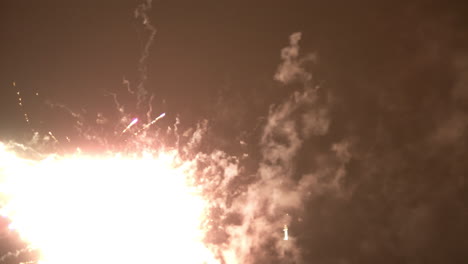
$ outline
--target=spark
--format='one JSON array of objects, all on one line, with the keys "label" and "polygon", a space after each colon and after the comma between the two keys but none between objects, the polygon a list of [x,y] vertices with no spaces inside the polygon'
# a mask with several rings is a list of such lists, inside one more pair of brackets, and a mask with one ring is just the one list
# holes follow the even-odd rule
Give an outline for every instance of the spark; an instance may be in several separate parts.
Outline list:
[{"label": "spark", "polygon": [[55,142],[58,142],[57,138],[55,137],[51,131],[48,132],[48,133],[52,138],[52,140],[53,138]]},{"label": "spark", "polygon": [[162,113],[162,114],[158,116],[158,117],[154,119],[149,123],[144,125],[143,128],[142,128],[135,133],[134,135],[138,135],[141,131],[145,130],[155,123],[159,120],[163,118],[165,115],[165,113]]},{"label": "spark", "polygon": [[[23,99],[22,99],[20,90],[18,89],[16,93],[18,98],[18,104],[23,112],[24,118],[27,124],[30,124],[30,121],[28,116],[24,109],[23,103]],[[14,80],[12,84],[15,89],[16,87],[16,83]]]},{"label": "spark", "polygon": [[63,156],[55,154],[40,160],[32,160],[20,158],[5,145],[0,142],[0,206],[0,214],[9,218],[15,230],[31,249],[38,250],[40,264],[86,263],[91,264],[114,263],[172,263],[219,264],[211,251],[203,244],[204,231],[201,224],[206,218],[207,203],[193,184],[193,177],[195,162],[181,160],[176,151],[160,152],[144,152],[133,155],[126,155],[119,153],[100,156],[91,156],[79,152]]},{"label": "spark", "polygon": [[134,125],[138,122],[138,118],[134,118],[131,122],[121,133],[122,134],[123,134],[128,130]]},{"label": "spark", "polygon": [[28,113],[24,113],[24,116],[27,123],[29,123],[29,118],[27,114]]}]

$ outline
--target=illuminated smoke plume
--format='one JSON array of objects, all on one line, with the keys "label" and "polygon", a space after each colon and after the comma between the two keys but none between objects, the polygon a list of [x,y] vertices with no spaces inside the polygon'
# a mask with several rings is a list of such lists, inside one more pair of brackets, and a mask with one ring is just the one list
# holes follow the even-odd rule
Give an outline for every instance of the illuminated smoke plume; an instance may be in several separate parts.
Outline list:
[{"label": "illuminated smoke plume", "polygon": [[[298,171],[297,165],[304,143],[311,139],[319,138],[327,133],[330,125],[329,102],[326,93],[313,82],[311,73],[307,72],[303,66],[308,62],[313,62],[314,54],[299,57],[299,41],[302,33],[295,33],[290,36],[290,45],[282,50],[281,56],[283,60],[275,75],[275,79],[285,84],[300,80],[303,84],[301,89],[292,93],[288,98],[279,104],[271,106],[260,138],[261,160],[254,176],[243,184],[239,184],[245,176],[239,158],[230,156],[220,151],[215,151],[209,156],[201,157],[206,166],[203,172],[204,186],[211,195],[209,199],[216,210],[225,212],[218,222],[223,223],[217,233],[218,240],[216,250],[226,264],[237,264],[270,263],[275,260],[284,263],[301,263],[301,249],[297,244],[297,235],[302,232],[295,227],[307,199],[322,192],[340,190],[340,179],[345,176],[344,164],[350,160],[349,143],[345,140],[332,145],[326,153],[321,153],[320,157],[310,157],[311,162],[314,159],[323,159],[318,167],[310,171]],[[284,239],[286,226],[288,231],[288,240]]]},{"label": "illuminated smoke plume", "polygon": [[[95,115],[56,104],[51,107],[65,111],[75,122],[73,126],[81,137],[91,141],[93,146],[105,146],[106,153],[86,165],[99,163],[111,168],[99,168],[97,177],[90,177],[91,170],[77,164],[67,164],[62,154],[44,155],[37,144],[60,147],[76,140],[78,136],[63,135],[51,128],[36,131],[29,143],[6,143],[22,166],[14,167],[8,159],[0,159],[0,175],[8,168],[13,168],[11,175],[15,176],[27,168],[33,172],[11,179],[32,178],[19,186],[16,202],[23,206],[33,206],[33,211],[22,211],[38,230],[33,239],[54,238],[60,243],[49,242],[45,250],[52,257],[51,246],[63,247],[58,254],[77,253],[79,263],[141,262],[172,263],[194,263],[193,259],[176,262],[170,255],[167,260],[153,259],[168,241],[178,249],[167,251],[182,259],[189,251],[178,247],[187,235],[171,225],[177,222],[185,228],[184,219],[196,219],[184,211],[194,200],[183,190],[170,191],[171,178],[151,178],[147,175],[160,175],[152,159],[148,164],[140,159],[141,150],[149,150],[152,155],[168,150],[190,167],[188,174],[196,179],[196,193],[201,192],[202,201],[211,208],[200,225],[207,230],[203,252],[210,248],[221,264],[308,263],[338,264],[361,263],[462,263],[467,258],[468,189],[465,164],[467,159],[468,59],[451,53],[452,45],[459,47],[465,42],[454,41],[445,45],[437,41],[438,29],[446,37],[455,35],[440,23],[426,29],[412,8],[409,17],[394,16],[384,27],[372,23],[379,15],[368,11],[356,22],[326,25],[321,36],[314,36],[323,58],[335,59],[325,71],[337,77],[322,86],[314,69],[317,62],[315,54],[303,55],[302,33],[294,33],[289,38],[289,45],[280,51],[281,61],[272,77],[280,83],[282,94],[290,93],[269,107],[262,107],[264,113],[246,137],[230,131],[220,140],[235,142],[237,149],[218,147],[213,131],[214,124],[209,118],[188,129],[184,115],[166,127],[160,126],[163,113],[159,112],[152,117],[151,98],[144,86],[150,45],[156,31],[148,21],[152,1],[141,1],[134,14],[145,36],[139,66],[140,79],[132,90],[129,80],[124,79],[124,92],[134,96],[140,107],[137,111],[113,93],[118,119],[102,114]],[[233,124],[247,116],[256,118],[257,109],[247,107],[243,97],[231,97],[215,106],[227,109],[222,118]],[[72,165],[56,171],[65,176],[51,185],[39,180],[39,172],[50,178],[53,170],[40,168],[43,163]],[[10,253],[1,252],[0,263],[18,263],[29,248],[19,249],[9,248]],[[68,199],[80,209],[65,207],[64,211],[47,209],[51,214],[39,213],[36,204],[59,205]],[[79,172],[74,185],[67,183],[61,189],[59,182]],[[45,203],[43,198],[62,192],[66,197]],[[18,105],[28,103],[24,89],[18,92]],[[73,216],[83,221],[66,223],[57,220]],[[121,134],[136,116],[140,121]],[[32,128],[37,122],[32,112],[28,119]],[[108,211],[112,214],[94,220],[93,216]],[[130,246],[124,246],[123,235],[130,235]],[[367,28],[378,33],[369,39]],[[93,260],[93,253],[110,254],[110,259],[101,254]],[[223,104],[228,101],[245,111]],[[110,235],[112,240],[108,242],[101,231]],[[70,234],[80,238],[83,243],[71,239]],[[89,157],[81,152],[77,149],[76,156]],[[358,27],[366,24],[366,30],[359,32]],[[132,156],[130,161],[116,154]],[[85,232],[96,233],[84,239]],[[139,234],[145,243],[138,244]],[[258,100],[267,101],[268,94]],[[20,159],[24,154],[32,159]],[[132,164],[122,169],[122,163]],[[66,258],[59,263],[71,263]],[[174,112],[164,118],[178,115]],[[86,229],[84,223],[92,223]]]},{"label": "illuminated smoke plume", "polygon": [[286,84],[294,80],[300,80],[306,82],[310,81],[313,76],[302,67],[306,62],[315,60],[315,54],[309,54],[303,57],[299,57],[299,42],[302,36],[302,32],[295,32],[290,37],[290,46],[283,48],[281,52],[281,57],[283,61],[279,66],[277,71],[274,76],[275,80],[279,81]]},{"label": "illuminated smoke plume", "polygon": [[[47,202],[31,198],[41,190],[27,188],[15,190],[12,201],[18,203],[19,215],[12,215],[24,232],[26,239],[43,250],[50,263],[58,263],[77,252],[78,245],[66,246],[56,255],[56,249],[71,235],[63,234],[52,227],[67,224],[59,221],[63,215],[54,207],[43,206],[49,216],[41,220],[50,230],[40,231],[39,225],[32,225],[26,221],[41,212],[28,211],[35,205],[59,203],[58,197],[73,204],[86,203],[81,205],[82,211],[67,208],[67,215],[73,215],[87,224],[85,214],[98,215],[100,197],[107,192],[103,206],[116,206],[108,200],[112,198],[123,204],[134,201],[142,211],[128,207],[121,218],[131,226],[120,229],[132,239],[144,239],[142,246],[143,253],[137,256],[142,263],[151,259],[152,243],[157,243],[163,250],[178,243],[187,239],[195,240],[196,249],[190,254],[215,263],[207,249],[212,251],[222,264],[240,264],[267,263],[275,261],[282,263],[302,263],[302,252],[298,242],[299,233],[298,224],[307,199],[328,191],[340,193],[341,180],[346,176],[345,166],[351,157],[349,141],[343,140],[329,146],[327,151],[309,157],[317,166],[306,170],[298,169],[298,161],[304,150],[303,145],[327,134],[331,123],[330,112],[331,106],[326,89],[318,86],[312,78],[312,74],[306,70],[307,63],[315,63],[315,54],[299,56],[299,42],[302,33],[295,33],[290,36],[290,45],[281,51],[282,62],[273,77],[285,85],[299,81],[302,88],[291,93],[284,101],[270,107],[259,138],[260,161],[253,175],[247,175],[242,163],[249,155],[231,156],[219,149],[207,154],[200,151],[210,129],[208,121],[204,120],[198,123],[196,129],[189,129],[180,135],[178,131],[179,120],[164,133],[159,131],[151,136],[146,133],[148,128],[164,117],[164,113],[151,120],[151,105],[146,113],[148,121],[146,125],[139,125],[136,118],[127,113],[115,94],[112,94],[119,117],[113,136],[126,143],[124,148],[137,149],[144,158],[140,161],[131,156],[129,160],[115,153],[109,156],[94,158],[76,152],[76,160],[54,155],[41,162],[18,159],[24,169],[30,168],[42,173],[45,181],[35,184],[56,196],[47,196]],[[192,217],[184,214],[184,203],[190,203],[192,198],[183,196],[185,189],[175,189],[173,194],[162,185],[172,184],[170,179],[150,177],[152,170],[159,168],[165,174],[172,174],[155,156],[167,149],[172,163],[188,164],[190,171],[185,171],[187,177],[197,179],[200,188],[203,192],[203,200],[194,199],[198,206]],[[89,256],[93,257],[92,264],[101,261],[122,261],[120,257],[107,257],[114,248],[123,246],[107,240],[113,228],[102,228],[107,223],[99,221],[89,229],[102,234],[97,237],[96,243],[86,246],[87,251],[78,260],[82,263]],[[143,104],[146,94],[143,83],[146,78],[146,61],[150,45],[156,31],[149,21],[146,13],[151,7],[151,1],[145,1],[135,11],[136,18],[141,18],[150,35],[144,49],[140,62],[142,78],[137,90],[137,105]],[[211,231],[206,237],[207,248],[199,244],[202,234],[197,233],[190,237],[185,233],[176,230],[161,232],[167,228],[185,228],[183,219],[198,217],[209,204],[210,214],[202,222],[202,228]],[[80,135],[103,146],[111,145],[108,138],[101,136],[87,126],[85,116],[59,104],[50,104],[51,107],[63,109],[76,119],[76,127]],[[67,181],[73,182],[83,189],[89,188],[96,193],[90,193],[79,199],[74,196]],[[128,188],[150,188],[152,185],[156,190],[137,191],[126,198],[117,196]],[[135,257],[138,247],[132,247],[133,251],[121,249],[123,259],[129,260]],[[167,144],[159,136],[176,136],[176,149]],[[99,114],[91,120],[99,126],[112,123]],[[31,175],[12,169],[7,175],[18,175],[17,181],[24,177],[31,181]],[[102,178],[89,178],[90,170],[82,171],[83,163],[89,168],[94,168]],[[111,216],[105,215],[104,222],[116,218],[121,210],[111,211]],[[176,202],[186,199],[170,208],[163,203],[167,199]],[[162,147],[160,151],[150,152],[150,157],[145,159],[145,150]],[[72,228],[74,236],[80,236],[81,229],[63,226],[64,230]],[[62,184],[65,191],[47,189],[56,184]],[[47,135],[58,144],[63,143],[50,131]],[[72,168],[73,172],[62,179],[58,175],[66,174],[64,168]],[[164,209],[153,214],[150,208],[159,207]],[[2,168],[15,168],[8,164],[2,164]],[[111,227],[118,228],[120,221],[116,221]],[[175,220],[180,221],[180,226],[171,225]],[[43,240],[47,235],[56,237],[49,240]],[[167,220],[165,211],[172,211]],[[109,178],[108,173],[115,175],[116,179]],[[172,258],[168,255],[164,256],[166,262]],[[189,222],[192,228],[197,219]],[[105,169],[98,164],[105,164],[109,169]],[[181,255],[186,253],[181,247]],[[187,260],[185,255],[179,259]],[[75,220],[66,218],[71,223]]]},{"label": "illuminated smoke plume", "polygon": [[[147,79],[147,72],[148,68],[147,61],[149,54],[150,48],[152,44],[156,34],[156,29],[151,23],[148,13],[152,7],[152,0],[145,0],[137,6],[134,12],[135,18],[140,19],[142,24],[144,28],[149,34],[146,41],[143,46],[140,59],[139,60],[138,69],[140,74],[139,79],[137,86],[137,108],[143,103],[145,102],[148,93],[144,86]],[[124,82],[127,86],[129,91],[131,91],[129,87],[128,81],[124,79]]]}]

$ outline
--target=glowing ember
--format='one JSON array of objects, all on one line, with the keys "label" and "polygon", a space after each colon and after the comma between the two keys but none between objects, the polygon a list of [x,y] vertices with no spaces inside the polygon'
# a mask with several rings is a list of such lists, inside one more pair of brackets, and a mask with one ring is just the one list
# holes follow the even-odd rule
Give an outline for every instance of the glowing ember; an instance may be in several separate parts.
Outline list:
[{"label": "glowing ember", "polygon": [[140,157],[130,157],[118,154],[106,157],[95,157],[78,154],[67,156],[52,156],[40,161],[23,159],[8,150],[6,146],[0,142],[0,194],[3,200],[1,213],[12,221],[11,228],[16,230],[32,247],[40,250],[40,263],[54,264],[73,263],[100,263],[217,263],[212,254],[201,241],[204,233],[199,224],[204,220],[205,202],[190,185],[192,164],[180,160],[175,152],[168,152],[156,155],[144,152]]}]

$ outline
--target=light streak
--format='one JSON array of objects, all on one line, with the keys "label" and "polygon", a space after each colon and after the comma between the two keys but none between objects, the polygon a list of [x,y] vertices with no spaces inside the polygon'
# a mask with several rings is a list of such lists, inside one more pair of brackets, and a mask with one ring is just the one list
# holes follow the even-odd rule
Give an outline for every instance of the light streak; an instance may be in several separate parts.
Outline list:
[{"label": "light streak", "polygon": [[219,263],[203,243],[204,231],[201,227],[201,223],[205,218],[206,202],[191,183],[195,163],[182,161],[175,151],[155,153],[145,152],[135,155],[116,154],[101,156],[91,156],[80,153],[64,156],[52,155],[42,160],[32,160],[20,158],[5,145],[0,142],[0,206],[0,214],[9,218],[15,230],[30,247],[40,251],[40,264],[49,264],[156,263]]},{"label": "light streak", "polygon": [[163,113],[149,123],[144,125],[143,128],[142,128],[135,133],[133,134],[136,135],[137,135],[142,131],[148,128],[159,120],[165,116],[165,113]]},{"label": "light streak", "polygon": [[289,239],[288,234],[288,226],[286,225],[284,225],[284,229],[283,230],[284,232],[284,236],[283,240],[288,240]]},{"label": "light streak", "polygon": [[134,118],[131,122],[121,133],[122,134],[123,134],[134,125],[138,122],[138,118]]},{"label": "light streak", "polygon": [[48,132],[48,133],[52,138],[52,140],[53,138],[55,142],[58,142],[57,138],[55,137],[51,131]]}]

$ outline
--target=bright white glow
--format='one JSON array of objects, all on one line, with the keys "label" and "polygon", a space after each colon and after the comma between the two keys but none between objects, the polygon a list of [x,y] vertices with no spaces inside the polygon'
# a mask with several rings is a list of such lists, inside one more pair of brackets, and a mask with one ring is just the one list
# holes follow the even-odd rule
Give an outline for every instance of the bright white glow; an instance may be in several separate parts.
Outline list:
[{"label": "bright white glow", "polygon": [[134,125],[138,122],[138,118],[134,118],[131,122],[122,132],[122,134],[124,133],[128,130]]},{"label": "bright white glow", "polygon": [[139,157],[126,157],[122,155],[113,155],[106,157],[94,157],[78,154],[67,156],[52,156],[40,161],[21,159],[11,152],[0,141],[0,193],[3,205],[0,212],[11,219],[13,228],[34,248],[40,249],[41,255],[41,264],[155,263],[181,263],[185,264],[218,263],[202,242],[204,233],[199,226],[203,220],[206,203],[189,183],[192,167],[191,163],[183,163],[178,160],[176,153],[164,153],[156,156],[147,153]]},{"label": "bright white glow", "polygon": [[283,228],[284,233],[284,237],[283,240],[288,240],[289,239],[288,236],[288,229],[287,225],[284,225],[284,230]]}]

